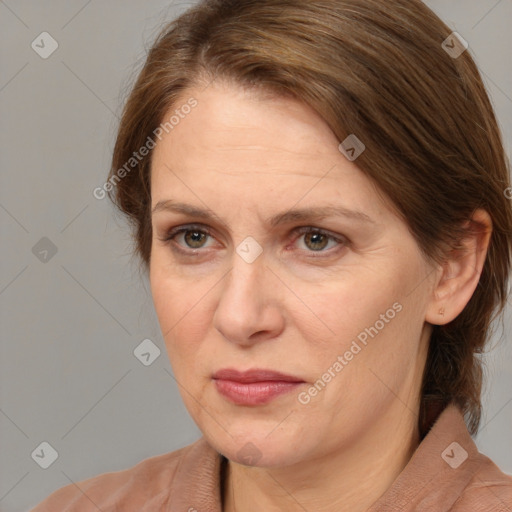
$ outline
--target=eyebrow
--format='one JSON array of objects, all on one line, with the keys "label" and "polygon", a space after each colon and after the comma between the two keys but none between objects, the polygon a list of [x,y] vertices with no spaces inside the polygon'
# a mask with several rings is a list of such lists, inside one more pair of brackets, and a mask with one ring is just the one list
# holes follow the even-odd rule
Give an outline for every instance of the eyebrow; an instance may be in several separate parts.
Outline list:
[{"label": "eyebrow", "polygon": [[[366,214],[358,210],[352,210],[342,206],[329,206],[293,209],[280,213],[274,215],[266,219],[266,223],[271,227],[275,227],[281,224],[293,222],[320,220],[329,217],[344,217],[362,223],[377,224],[374,220]],[[161,211],[169,211],[183,214],[198,218],[207,219],[211,219],[225,227],[225,222],[209,208],[199,208],[195,206],[170,200],[164,200],[158,202],[152,210],[152,215]]]}]

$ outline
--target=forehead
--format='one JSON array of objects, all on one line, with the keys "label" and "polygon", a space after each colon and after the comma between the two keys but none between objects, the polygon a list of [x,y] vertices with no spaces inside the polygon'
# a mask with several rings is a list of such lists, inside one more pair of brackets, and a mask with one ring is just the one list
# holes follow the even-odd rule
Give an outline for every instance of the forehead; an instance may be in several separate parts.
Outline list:
[{"label": "forehead", "polygon": [[233,199],[251,208],[258,204],[287,206],[282,202],[298,201],[304,195],[301,206],[318,199],[343,200],[347,206],[367,207],[375,212],[381,207],[376,200],[375,187],[356,165],[345,158],[338,149],[339,142],[324,120],[310,107],[292,98],[262,96],[235,86],[219,83],[202,90],[198,88],[185,91],[163,119],[168,119],[192,99],[197,103],[193,109],[184,109],[177,124],[155,146],[152,162],[152,207],[159,202],[185,196],[197,204],[199,198],[220,199]]},{"label": "forehead", "polygon": [[[157,145],[154,157],[156,161],[168,150],[172,151],[173,158],[190,162],[210,157],[214,168],[216,162],[223,163],[221,170],[228,170],[230,161],[237,160],[236,153],[242,154],[247,163],[253,163],[252,158],[261,159],[268,155],[276,163],[282,160],[283,168],[286,169],[286,160],[292,160],[298,157],[314,161],[319,154],[338,156],[337,147],[339,143],[327,125],[311,108],[295,99],[263,96],[254,91],[248,91],[236,86],[223,83],[215,83],[203,90],[199,88],[186,90],[163,118],[170,119],[173,113],[188,103],[192,97],[195,101],[197,106],[187,111]],[[244,166],[236,165],[242,172]]]}]

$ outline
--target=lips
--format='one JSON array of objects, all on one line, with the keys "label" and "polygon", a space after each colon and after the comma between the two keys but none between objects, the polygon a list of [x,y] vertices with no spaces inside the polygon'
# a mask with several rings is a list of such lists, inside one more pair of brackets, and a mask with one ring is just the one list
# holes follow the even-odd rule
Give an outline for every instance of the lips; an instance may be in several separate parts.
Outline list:
[{"label": "lips", "polygon": [[261,405],[269,402],[281,395],[290,392],[305,382],[301,378],[266,369],[254,369],[242,372],[234,369],[224,369],[216,372],[212,377],[214,381],[217,391],[227,399],[237,405]]},{"label": "lips", "polygon": [[293,376],[270,370],[260,369],[254,369],[242,372],[234,369],[225,369],[217,371],[213,376],[214,379],[229,380],[242,383],[266,382],[270,381],[291,382],[305,382],[301,379]]}]

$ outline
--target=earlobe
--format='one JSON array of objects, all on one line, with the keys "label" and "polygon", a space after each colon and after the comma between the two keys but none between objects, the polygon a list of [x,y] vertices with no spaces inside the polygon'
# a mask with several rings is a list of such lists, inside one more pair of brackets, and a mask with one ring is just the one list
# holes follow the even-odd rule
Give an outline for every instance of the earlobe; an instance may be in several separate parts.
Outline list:
[{"label": "earlobe", "polygon": [[456,248],[451,250],[447,255],[444,263],[439,268],[434,288],[432,292],[432,298],[428,306],[425,320],[434,325],[444,325],[455,319],[463,310],[471,298],[478,284],[486,258],[492,231],[492,221],[488,213],[482,209],[478,209],[466,224],[467,232]]}]

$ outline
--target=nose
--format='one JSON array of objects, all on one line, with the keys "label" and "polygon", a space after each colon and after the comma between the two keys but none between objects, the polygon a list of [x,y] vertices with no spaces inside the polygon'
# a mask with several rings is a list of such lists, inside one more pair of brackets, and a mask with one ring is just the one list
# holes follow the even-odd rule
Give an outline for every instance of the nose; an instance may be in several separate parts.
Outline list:
[{"label": "nose", "polygon": [[235,253],[233,257],[233,265],[231,270],[222,281],[221,294],[213,320],[214,327],[230,342],[243,346],[252,346],[253,344],[278,337],[284,329],[285,321],[283,314],[283,306],[280,300],[280,282],[273,272],[267,265],[262,254],[255,262],[249,263]]}]

